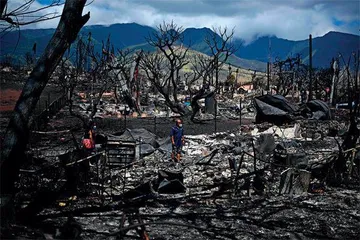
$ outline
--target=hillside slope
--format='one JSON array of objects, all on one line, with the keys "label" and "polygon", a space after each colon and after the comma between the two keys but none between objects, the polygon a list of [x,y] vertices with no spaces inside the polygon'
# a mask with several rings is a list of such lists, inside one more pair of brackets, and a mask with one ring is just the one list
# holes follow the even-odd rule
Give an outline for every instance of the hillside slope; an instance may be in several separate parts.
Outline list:
[{"label": "hillside slope", "polygon": [[[233,43],[238,47],[238,51],[229,59],[229,63],[233,65],[251,69],[264,71],[269,57],[270,52],[272,61],[276,58],[284,59],[290,56],[294,56],[300,53],[304,64],[308,63],[309,55],[308,40],[294,41],[278,38],[274,36],[261,37],[248,45],[244,45],[242,39],[235,39]],[[96,25],[84,27],[81,32],[81,36],[86,40],[90,31],[97,51],[101,51],[102,43],[106,41],[109,35],[115,50],[129,47],[133,49],[142,49],[153,52],[154,48],[148,45],[145,38],[157,31],[153,28],[133,23],[125,23],[123,24],[115,24],[108,26]],[[314,67],[328,67],[330,62],[333,57],[337,57],[341,52],[346,60],[352,53],[360,49],[360,37],[355,35],[337,32],[330,32],[321,37],[317,37],[313,39],[313,63]],[[30,52],[35,41],[37,45],[37,55],[41,54],[45,48],[55,29],[29,29],[26,30],[10,32],[1,38],[0,53],[1,58],[9,53],[22,62],[26,52]],[[208,28],[188,28],[183,31],[184,44],[194,50],[208,55],[210,51],[204,40],[208,34],[212,34],[212,30]],[[271,44],[271,51],[268,50]]]}]

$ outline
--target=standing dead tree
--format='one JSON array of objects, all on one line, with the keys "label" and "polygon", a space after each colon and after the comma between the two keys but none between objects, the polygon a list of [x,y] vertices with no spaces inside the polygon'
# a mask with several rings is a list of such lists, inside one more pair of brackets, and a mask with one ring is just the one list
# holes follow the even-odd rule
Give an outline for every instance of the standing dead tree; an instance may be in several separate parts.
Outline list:
[{"label": "standing dead tree", "polygon": [[183,47],[183,28],[178,26],[173,22],[169,23],[164,23],[159,26],[157,32],[146,38],[148,44],[156,48],[158,52],[152,53],[145,53],[141,61],[141,66],[144,70],[147,77],[157,89],[164,98],[167,105],[173,112],[183,115],[185,114],[185,109],[180,103],[178,97],[178,87],[180,80],[180,72],[183,67],[189,63],[187,58],[188,48]]},{"label": "standing dead tree", "polygon": [[139,113],[141,113],[138,99],[139,87],[139,83],[137,78],[138,70],[142,56],[142,51],[136,53],[130,49],[122,49],[118,50],[118,54],[110,66],[111,70],[114,71],[115,76],[118,80],[115,86],[114,90],[117,101],[120,102],[120,96],[123,101],[127,103],[131,109],[135,109]]},{"label": "standing dead tree", "polygon": [[360,49],[357,53],[353,52],[351,56],[350,55],[347,62],[346,62],[342,54],[340,52],[339,57],[342,61],[344,66],[344,71],[345,75],[342,80],[343,80],[343,91],[346,98],[347,96],[347,100],[350,111],[350,116],[355,117],[357,113],[358,109],[358,105],[360,100],[359,94],[360,90],[359,85],[359,77],[360,55]]},{"label": "standing dead tree", "polygon": [[[111,91],[117,83],[117,73],[114,73],[113,63],[115,58],[114,54],[110,49],[110,37],[105,44],[103,43],[101,52],[97,52],[95,49],[91,39],[91,34],[89,34],[89,38],[86,44],[82,39],[78,39],[75,51],[75,56],[69,56],[63,59],[59,66],[60,70],[59,84],[63,87],[68,97],[68,103],[70,114],[76,117],[82,121],[85,128],[92,122],[94,117],[98,110],[98,105],[100,104],[103,94],[107,91]],[[74,104],[75,90],[79,91],[83,91],[86,93],[89,104],[85,111],[81,112]],[[73,59],[73,64],[69,61]]]},{"label": "standing dead tree", "polygon": [[[121,101],[120,97],[121,93],[122,92],[119,92],[124,90],[129,92],[129,87],[132,79],[131,78],[131,64],[132,66],[134,56],[133,55],[133,51],[130,49],[120,49],[122,50],[118,50],[118,55],[116,58],[116,62],[113,67],[113,69],[117,70],[121,73],[119,73],[121,79],[125,81],[119,81],[120,86],[116,85],[114,89],[114,91],[116,98],[117,102],[120,103]],[[124,86],[121,85],[126,85]]]},{"label": "standing dead tree", "polygon": [[110,37],[109,36],[105,44],[102,44],[102,51],[100,52],[95,51],[94,45],[90,44],[88,50],[88,55],[90,58],[91,63],[90,64],[91,66],[88,72],[91,80],[91,84],[90,89],[87,82],[85,80],[84,84],[86,84],[87,88],[85,87],[90,94],[90,114],[89,116],[90,120],[94,117],[96,113],[100,102],[104,93],[111,90],[115,84],[116,79],[113,74],[112,69],[112,63],[115,57],[114,53],[111,49]]},{"label": "standing dead tree", "polygon": [[51,75],[60,61],[65,51],[75,40],[79,31],[90,18],[90,13],[82,15],[86,0],[66,0],[64,8],[58,26],[52,38],[48,44],[43,54],[38,60],[36,65],[27,80],[24,86],[21,94],[18,100],[6,131],[5,138],[3,142],[0,171],[1,175],[1,194],[11,194],[15,192],[14,184],[18,176],[19,169],[21,165],[25,160],[24,154],[29,138],[29,130],[32,124],[32,119],[34,111],[41,94],[47,83]]},{"label": "standing dead tree", "polygon": [[332,69],[330,68],[322,68],[314,71],[314,86],[313,88],[315,92],[316,99],[323,99],[326,101],[328,101],[330,94],[328,90],[331,88],[332,73]]},{"label": "standing dead tree", "polygon": [[[342,146],[344,150],[355,148],[356,145],[360,136],[360,131],[358,128],[358,122],[357,118],[359,110],[360,95],[359,82],[360,50],[357,53],[353,52],[352,56],[350,56],[347,63],[345,61],[342,55],[340,53],[340,57],[343,61],[346,74],[345,78],[346,84],[346,92],[345,97],[347,97],[347,103],[350,113],[350,125]],[[350,65],[353,59],[353,69]],[[342,165],[345,165],[344,161]]]},{"label": "standing dead tree", "polygon": [[[219,70],[232,54],[233,54],[237,51],[237,47],[234,44],[233,39],[234,33],[234,29],[229,33],[227,27],[223,28],[219,27],[218,29],[213,28],[212,33],[208,35],[205,39],[205,43],[207,44],[210,49],[210,55],[212,58],[211,66],[213,66],[215,71],[216,89],[216,93],[220,93],[219,80]],[[216,98],[216,94],[214,98],[215,100],[215,117],[214,115],[215,123],[215,132],[217,131],[217,127],[216,122],[218,110],[218,106]]]},{"label": "standing dead tree", "polygon": [[[212,86],[210,86],[210,80],[213,76],[213,70],[214,64],[212,59],[205,55],[199,54],[194,56],[191,62],[192,68],[191,66],[192,72],[185,74],[185,80],[189,93],[191,97],[191,101],[192,113],[190,118],[192,122],[196,123],[195,116],[200,110],[200,105],[198,104],[198,100],[212,96],[215,92],[215,88]],[[200,89],[193,89],[193,84],[202,79],[202,85]]]},{"label": "standing dead tree", "polygon": [[[291,58],[290,57],[283,61],[277,58],[274,64],[274,69],[276,76],[275,87],[276,85],[276,93],[285,96],[289,94],[291,90],[295,87],[296,83],[296,79],[295,77],[299,75],[300,61],[300,57],[298,54],[298,56]],[[301,80],[302,84],[305,84],[305,82]]]},{"label": "standing dead tree", "polygon": [[200,79],[202,79],[202,84],[205,85],[210,85],[213,78],[213,73],[215,64],[213,58],[203,54],[196,54],[198,55],[194,55],[192,60],[191,61],[191,67],[192,71],[188,76],[188,78],[186,82],[188,86],[190,90],[192,85],[193,84]]},{"label": "standing dead tree", "polygon": [[58,66],[58,83],[62,88],[64,92],[67,96],[67,102],[69,109],[70,115],[74,116],[80,119],[83,123],[84,127],[88,125],[89,120],[93,116],[86,116],[74,110],[74,101],[75,89],[81,85],[84,80],[88,80],[90,74],[86,71],[85,66],[86,62],[87,54],[89,50],[90,38],[87,45],[81,37],[77,41],[75,51],[73,54],[70,54],[70,48],[67,55],[63,58]]},{"label": "standing dead tree", "polygon": [[[234,32],[234,28],[229,32],[228,28],[224,28],[218,27],[220,28],[213,28],[211,33],[206,36],[204,40],[210,50],[211,61],[208,62],[208,68],[215,71],[215,85],[219,94],[219,71],[226,62],[230,56],[234,54],[238,49],[236,45],[234,44],[233,40]],[[214,85],[213,82],[212,80],[212,85]]]},{"label": "standing dead tree", "polygon": [[[203,55],[201,54],[195,55],[193,60],[191,61],[192,65],[192,73],[187,75],[186,83],[190,92],[191,97],[191,103],[192,111],[191,120],[195,123],[195,115],[199,112],[200,108],[198,100],[209,97],[219,90],[219,71],[228,59],[237,49],[237,48],[232,41],[234,33],[234,29],[229,33],[227,28],[220,28],[213,28],[213,31],[206,36],[204,40],[207,45],[209,49],[210,56]],[[194,83],[202,78],[202,86],[198,91],[193,91],[191,87],[193,83]],[[216,84],[214,87],[213,78],[215,70],[215,76]]]},{"label": "standing dead tree", "polygon": [[358,50],[356,54],[355,52],[353,55],[354,65],[353,86],[354,88],[353,94],[354,102],[354,108],[353,115],[355,116],[359,116],[360,112],[359,103],[360,105],[360,77],[359,73],[360,67],[360,50]]},{"label": "standing dead tree", "polygon": [[260,88],[260,89],[264,89],[266,88],[265,83],[265,76],[263,75],[264,76],[259,75],[257,71],[255,69],[251,75],[251,81],[253,85],[253,88],[256,90]]}]

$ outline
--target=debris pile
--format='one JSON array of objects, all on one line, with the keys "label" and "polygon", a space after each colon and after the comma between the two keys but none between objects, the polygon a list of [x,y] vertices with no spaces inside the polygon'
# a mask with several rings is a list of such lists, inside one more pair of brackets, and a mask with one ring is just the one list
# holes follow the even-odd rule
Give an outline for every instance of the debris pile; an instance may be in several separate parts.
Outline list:
[{"label": "debris pile", "polygon": [[[89,169],[76,168],[72,171],[87,171],[87,175],[79,179],[78,190],[76,198],[60,194],[54,202],[33,217],[38,224],[32,228],[48,237],[58,237],[71,232],[87,239],[106,239],[110,238],[127,239],[146,236],[150,239],[190,239],[265,239],[284,238],[288,239],[329,238],[354,239],[359,236],[360,210],[359,180],[360,172],[360,149],[358,139],[354,148],[344,148],[343,143],[349,127],[336,121],[321,121],[309,119],[295,121],[293,125],[277,126],[267,123],[248,125],[249,131],[238,130],[211,134],[187,135],[181,163],[175,163],[170,160],[171,144],[168,137],[161,138],[143,128],[133,129],[111,134],[103,134],[105,141],[97,147],[95,160],[90,160]],[[111,162],[111,157],[116,157],[131,148],[124,143],[134,143],[135,154],[126,161]],[[21,204],[26,209],[33,194],[24,186],[20,186],[23,195]],[[71,181],[62,169],[57,175],[56,183],[60,186],[66,181]],[[41,181],[43,187],[51,187],[55,180],[46,173]],[[73,160],[72,165],[88,162],[83,158]],[[119,152],[110,154],[116,143],[126,148],[115,147]],[[43,159],[50,162],[45,153]]]},{"label": "debris pile", "polygon": [[301,106],[300,107],[294,104],[287,100],[284,96],[280,95],[262,95],[264,96],[254,97],[254,105],[257,112],[256,117],[256,123],[269,122],[278,125],[280,125],[292,122],[298,119],[332,120],[332,114],[328,105],[324,102],[320,100],[312,100]]}]

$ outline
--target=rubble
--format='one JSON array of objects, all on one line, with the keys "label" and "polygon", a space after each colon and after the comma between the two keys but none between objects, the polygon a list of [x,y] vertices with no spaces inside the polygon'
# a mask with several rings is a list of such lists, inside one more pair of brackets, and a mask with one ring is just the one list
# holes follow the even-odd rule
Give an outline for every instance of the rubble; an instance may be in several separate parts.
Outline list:
[{"label": "rubble", "polygon": [[307,101],[306,105],[310,110],[312,113],[311,119],[324,120],[331,120],[332,118],[331,110],[330,109],[328,105],[324,102],[320,100],[312,100],[308,102]]},{"label": "rubble", "polygon": [[300,109],[297,106],[291,103],[287,100],[281,95],[265,95],[258,97],[254,98],[254,104],[257,112],[256,119],[256,123],[260,123],[265,121],[281,125],[281,124],[293,121],[292,113],[293,114]]},{"label": "rubble", "polygon": [[[26,233],[32,231],[37,233],[36,238],[46,237],[50,239],[66,235],[70,224],[83,239],[124,239],[139,238],[140,225],[151,239],[315,239],[319,238],[354,239],[360,234],[358,226],[360,220],[359,171],[360,159],[359,146],[345,150],[341,147],[348,130],[348,124],[337,120],[318,120],[319,115],[327,119],[330,114],[319,101],[308,106],[312,114],[302,119],[293,118],[301,109],[286,102],[283,98],[269,99],[259,96],[260,106],[267,106],[262,113],[272,112],[275,104],[277,113],[281,112],[292,122],[275,125],[270,121],[254,124],[247,122],[230,129],[229,119],[253,119],[255,113],[252,109],[251,101],[245,100],[240,103],[239,98],[219,101],[219,114],[217,121],[228,130],[209,134],[204,131],[214,126],[207,121],[202,125],[184,124],[186,139],[181,163],[173,163],[170,158],[172,146],[168,135],[172,122],[160,123],[166,114],[165,108],[149,105],[145,114],[158,117],[150,120],[129,117],[126,127],[120,128],[118,124],[126,119],[111,118],[127,108],[115,108],[109,103],[104,103],[98,115],[103,117],[98,125],[96,152],[88,156],[64,157],[77,154],[70,132],[65,132],[68,125],[55,118],[51,120],[48,126],[55,134],[33,133],[32,137],[38,141],[30,148],[28,154],[34,162],[31,167],[22,165],[21,180],[18,184],[20,191],[16,204],[25,210],[35,198],[33,189],[47,189],[60,194],[30,218],[35,225],[30,225]],[[203,113],[199,119],[213,119],[214,115]],[[75,137],[79,143],[83,133],[75,133]],[[83,111],[87,111],[87,104],[82,104]],[[158,125],[153,125],[156,120]]]},{"label": "rubble", "polygon": [[326,103],[320,100],[312,100],[301,106],[299,106],[290,102],[284,97],[281,95],[262,95],[264,96],[254,97],[254,105],[257,113],[256,116],[256,123],[269,122],[277,125],[281,125],[293,122],[298,119],[304,119],[327,120],[331,120],[333,117],[330,109]]},{"label": "rubble", "polygon": [[294,124],[294,127],[289,128],[285,128],[277,126],[273,126],[266,130],[266,131],[261,132],[260,133],[258,128],[256,128],[250,132],[254,136],[260,136],[264,134],[275,134],[276,136],[288,139],[299,138],[301,137],[301,133],[299,124]]}]

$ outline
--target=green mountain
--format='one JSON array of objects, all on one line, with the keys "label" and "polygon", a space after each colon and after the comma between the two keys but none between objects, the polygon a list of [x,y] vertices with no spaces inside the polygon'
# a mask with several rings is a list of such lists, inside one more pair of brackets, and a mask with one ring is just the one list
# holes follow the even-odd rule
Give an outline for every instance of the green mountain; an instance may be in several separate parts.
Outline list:
[{"label": "green mountain", "polygon": [[[194,50],[211,56],[211,51],[210,49],[204,40],[209,36],[213,37],[213,33],[211,29],[207,28],[195,29],[197,28],[188,28],[184,30],[183,35],[184,44]],[[246,69],[249,69],[261,71],[265,71],[267,65],[263,62],[255,60],[242,58],[236,55],[233,55],[228,58],[227,62],[232,65]],[[218,35],[216,35],[216,41],[221,42],[221,37]],[[240,46],[236,44],[239,42],[233,42],[238,46]]]},{"label": "green mountain", "polygon": [[[242,45],[236,55],[246,59],[250,59],[264,62],[268,62],[269,52],[273,62],[276,58],[283,59],[300,54],[303,63],[308,64],[309,60],[309,40],[296,41],[292,41],[275,37],[266,36],[258,38],[257,40],[248,45]],[[339,52],[346,60],[351,56],[353,52],[360,50],[360,37],[355,35],[338,32],[329,32],[323,36],[313,38],[313,47],[312,51],[313,59],[313,66],[318,68],[325,67],[329,67],[331,60],[339,56]],[[241,44],[241,40],[236,40],[240,42]]]},{"label": "green mountain", "polygon": [[[292,41],[271,36],[261,37],[246,46],[243,40],[239,39],[234,39],[234,44],[238,46],[238,50],[228,61],[230,64],[247,69],[265,70],[269,55],[269,43],[271,43],[271,55],[273,62],[276,57],[281,59],[300,54],[304,63],[308,63],[309,49],[307,40],[297,41]],[[106,42],[108,36],[110,35],[112,44],[114,45],[115,50],[124,48],[141,49],[152,52],[154,48],[148,45],[145,38],[157,30],[148,26],[144,26],[134,23],[127,23],[125,24],[115,24],[108,26],[97,25],[89,26],[85,26],[81,31],[80,35],[86,40],[90,31],[97,51],[101,51],[102,41]],[[333,57],[338,57],[340,52],[346,60],[355,51],[360,50],[360,37],[355,35],[336,32],[331,32],[321,37],[313,38],[313,63],[314,67],[328,67],[330,62]],[[0,40],[0,58],[10,54],[22,62],[26,53],[31,51],[34,43],[37,43],[37,55],[42,54],[55,29],[28,29],[25,30],[9,32],[2,36]],[[202,53],[209,54],[210,50],[204,41],[205,37],[213,31],[208,28],[188,28],[183,32],[184,44],[194,50]]]},{"label": "green mountain", "polygon": [[[90,32],[91,32],[92,41],[95,43],[95,50],[101,51],[102,46],[102,42],[106,42],[109,35],[115,50],[125,48],[131,46],[144,44],[146,37],[156,31],[153,28],[133,23],[129,24],[115,24],[108,26],[94,25],[90,26],[86,26],[81,30],[80,35],[83,39],[87,40]],[[9,32],[1,38],[0,52],[0,56],[10,54],[20,59],[23,59],[25,54],[32,51],[33,44],[37,43],[37,50],[36,54],[39,55],[43,52],[47,44],[51,38],[55,30],[56,29],[28,29],[26,30]]]}]

